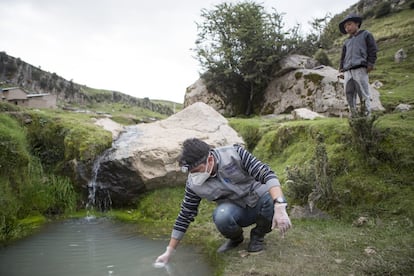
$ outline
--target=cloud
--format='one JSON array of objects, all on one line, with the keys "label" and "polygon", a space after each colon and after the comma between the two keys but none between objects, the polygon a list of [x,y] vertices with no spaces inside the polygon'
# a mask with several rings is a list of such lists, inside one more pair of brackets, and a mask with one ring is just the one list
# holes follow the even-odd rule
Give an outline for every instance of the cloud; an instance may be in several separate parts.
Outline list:
[{"label": "cloud", "polygon": [[[142,98],[161,99],[183,102],[186,88],[198,79],[199,66],[191,49],[194,45],[197,31],[195,22],[200,22],[201,8],[212,9],[214,5],[224,2],[219,0],[160,0],[144,1],[122,0],[0,0],[0,9],[2,13],[0,24],[0,32],[2,36],[1,50],[47,71],[54,72],[65,78],[91,87],[118,91]],[[275,7],[278,13],[285,13],[284,18],[289,28],[297,22],[304,25],[313,18],[325,16],[327,12],[339,12],[358,1],[344,0],[339,6],[338,1],[319,0],[307,1],[303,0],[277,1],[263,1],[266,8]]]}]

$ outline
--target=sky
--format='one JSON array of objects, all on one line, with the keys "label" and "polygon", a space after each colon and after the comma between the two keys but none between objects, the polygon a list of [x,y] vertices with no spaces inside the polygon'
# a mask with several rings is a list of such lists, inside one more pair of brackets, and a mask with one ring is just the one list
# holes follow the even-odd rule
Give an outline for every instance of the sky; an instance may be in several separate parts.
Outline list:
[{"label": "sky", "polygon": [[[198,79],[201,69],[193,51],[197,34],[196,22],[202,23],[201,9],[213,10],[216,4],[224,3],[237,3],[241,1],[225,0],[152,0],[148,1],[136,0],[0,0],[0,50],[43,70],[53,73],[79,84],[94,88],[118,91],[135,97],[166,100],[183,103],[186,89]],[[267,12],[272,12],[274,7],[279,14],[283,14],[283,19],[286,29],[299,24],[304,35],[310,31],[309,22],[316,18],[321,18],[328,14],[334,15],[343,11],[359,0],[263,0],[254,1],[263,5]]]}]

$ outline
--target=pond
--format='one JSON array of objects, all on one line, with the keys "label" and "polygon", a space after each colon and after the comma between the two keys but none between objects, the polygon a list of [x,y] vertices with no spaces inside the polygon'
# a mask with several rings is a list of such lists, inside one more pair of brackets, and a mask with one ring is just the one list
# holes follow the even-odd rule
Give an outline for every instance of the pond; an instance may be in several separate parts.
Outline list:
[{"label": "pond", "polygon": [[164,240],[152,240],[138,236],[131,228],[131,226],[107,219],[86,218],[49,224],[38,233],[30,237],[12,244],[6,247],[0,248],[0,275],[15,276],[35,275],[50,276],[80,275],[84,276],[119,275],[135,275],[180,275],[184,276],[191,275],[212,275],[213,271],[207,264],[202,254],[193,247],[182,245],[174,254],[169,264],[161,269],[153,266],[155,259],[164,252],[168,241]]}]

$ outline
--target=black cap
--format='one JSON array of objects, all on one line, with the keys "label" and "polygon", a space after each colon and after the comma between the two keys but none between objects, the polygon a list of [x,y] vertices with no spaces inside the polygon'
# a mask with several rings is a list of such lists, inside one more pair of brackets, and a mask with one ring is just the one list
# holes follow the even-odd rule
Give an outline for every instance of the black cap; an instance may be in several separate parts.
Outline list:
[{"label": "black cap", "polygon": [[211,148],[208,144],[201,140],[196,138],[186,139],[183,143],[183,149],[178,161],[180,166],[182,167],[182,171],[190,171],[194,168],[205,162],[206,162],[208,156]]},{"label": "black cap", "polygon": [[351,13],[342,20],[339,24],[339,29],[341,32],[341,33],[345,34],[347,33],[344,26],[346,22],[351,21],[358,23],[358,25],[359,29],[362,23],[362,17],[357,15],[358,14],[352,13]]}]

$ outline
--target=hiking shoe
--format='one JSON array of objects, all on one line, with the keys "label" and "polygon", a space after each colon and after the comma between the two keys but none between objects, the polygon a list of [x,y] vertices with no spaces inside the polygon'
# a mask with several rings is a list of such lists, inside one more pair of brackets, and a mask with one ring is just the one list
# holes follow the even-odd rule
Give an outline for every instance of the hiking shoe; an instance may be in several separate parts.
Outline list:
[{"label": "hiking shoe", "polygon": [[242,234],[241,236],[235,239],[229,239],[219,247],[217,251],[218,253],[222,253],[227,251],[236,247],[241,243],[242,243],[244,239]]},{"label": "hiking shoe", "polygon": [[248,249],[246,250],[250,253],[258,253],[262,251],[263,251],[264,247],[264,237],[259,236],[255,235],[252,235],[250,241],[248,245]]}]

